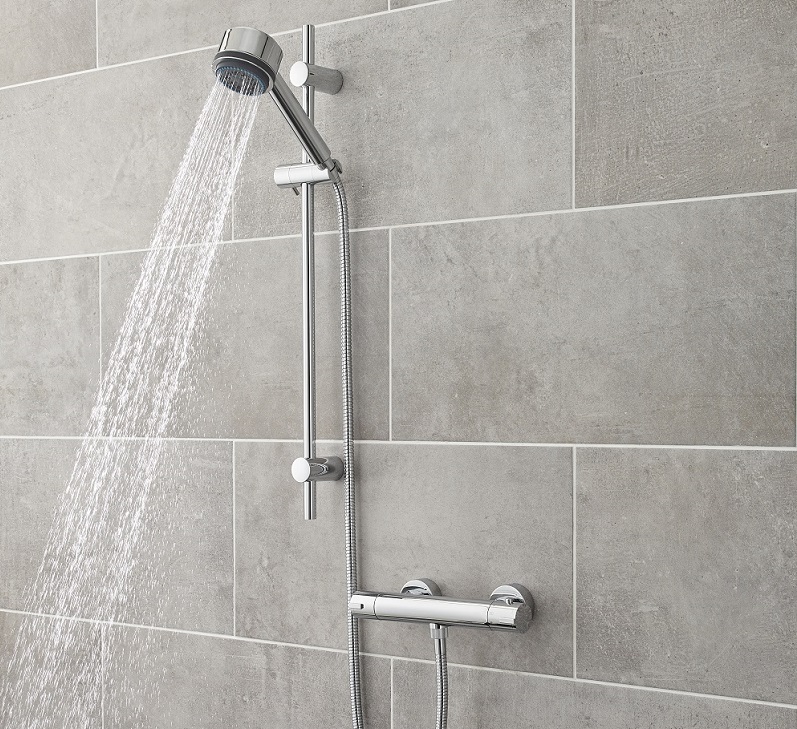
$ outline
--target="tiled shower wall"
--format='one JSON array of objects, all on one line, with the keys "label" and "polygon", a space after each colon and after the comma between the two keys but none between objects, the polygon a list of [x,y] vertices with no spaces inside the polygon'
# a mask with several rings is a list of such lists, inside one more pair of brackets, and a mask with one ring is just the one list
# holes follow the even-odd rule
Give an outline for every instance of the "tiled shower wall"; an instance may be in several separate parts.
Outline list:
[{"label": "tiled shower wall", "polygon": [[[33,0],[5,5],[0,61],[0,474],[0,636],[8,653],[25,585],[35,572],[58,493],[64,484],[148,237],[212,80],[212,45],[229,25],[253,25],[277,34],[288,63],[298,57],[300,24],[316,22],[318,62],[342,69],[347,82],[338,97],[318,99],[318,124],[345,167],[353,222],[361,583],[367,589],[398,589],[407,579],[430,575],[449,594],[482,598],[503,581],[522,581],[538,599],[537,620],[526,636],[451,631],[451,727],[517,726],[550,729],[794,729],[797,725],[797,445],[795,438],[795,189],[797,185],[797,7],[792,0],[665,2],[661,0],[448,0],[423,4],[402,0],[238,0],[225,5],[205,0]],[[270,183],[274,165],[299,159],[295,141],[270,104],[263,104],[221,252],[201,357],[173,426],[170,454],[180,463],[180,554],[166,590],[181,598],[174,612],[143,608],[122,626],[87,625],[85,650],[123,657],[129,645],[144,635],[158,669],[130,684],[161,683],[157,703],[119,697],[120,676],[108,675],[93,729],[348,726],[341,488],[321,487],[318,522],[305,524],[288,465],[299,449],[301,399],[299,203]],[[425,628],[369,623],[364,634],[369,726],[378,729],[433,726],[432,646]],[[335,237],[319,236],[319,418],[323,438],[339,436]],[[334,231],[331,195],[319,190],[319,230]]]}]

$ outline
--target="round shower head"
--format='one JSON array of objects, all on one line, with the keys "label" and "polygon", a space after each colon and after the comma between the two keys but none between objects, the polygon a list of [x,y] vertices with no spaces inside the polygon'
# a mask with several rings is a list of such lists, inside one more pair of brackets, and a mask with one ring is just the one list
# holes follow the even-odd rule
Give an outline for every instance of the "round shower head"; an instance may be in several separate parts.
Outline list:
[{"label": "round shower head", "polygon": [[252,28],[238,27],[226,30],[213,63],[214,71],[218,79],[233,91],[253,95],[265,93],[272,88],[283,56],[281,48],[268,34]]}]

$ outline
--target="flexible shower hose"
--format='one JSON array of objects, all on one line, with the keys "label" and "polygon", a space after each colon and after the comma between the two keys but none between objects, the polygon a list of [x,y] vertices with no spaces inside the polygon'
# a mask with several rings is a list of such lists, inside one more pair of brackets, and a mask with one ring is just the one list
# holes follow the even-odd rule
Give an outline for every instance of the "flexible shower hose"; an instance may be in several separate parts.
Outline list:
[{"label": "flexible shower hose", "polygon": [[[348,211],[344,187],[341,181],[333,184],[336,199],[340,237],[340,303],[343,421],[343,441],[345,474],[344,488],[345,554],[346,564],[347,606],[351,597],[358,588],[354,454],[354,420],[352,362],[352,324],[350,248]],[[347,617],[349,678],[353,729],[364,729],[359,636],[359,620],[348,611]],[[448,699],[448,682],[445,627],[433,626],[437,683],[437,698],[436,729],[447,729]]]},{"label": "flexible shower hose", "polygon": [[[358,588],[355,493],[353,400],[352,381],[352,329],[350,248],[348,211],[343,183],[337,182],[333,185],[336,198],[340,236],[340,304],[342,383],[343,439],[345,475],[344,488],[345,553],[346,563],[347,602]],[[348,638],[348,660],[352,718],[353,729],[364,729],[363,721],[359,637],[359,621],[349,611],[347,616]]]}]

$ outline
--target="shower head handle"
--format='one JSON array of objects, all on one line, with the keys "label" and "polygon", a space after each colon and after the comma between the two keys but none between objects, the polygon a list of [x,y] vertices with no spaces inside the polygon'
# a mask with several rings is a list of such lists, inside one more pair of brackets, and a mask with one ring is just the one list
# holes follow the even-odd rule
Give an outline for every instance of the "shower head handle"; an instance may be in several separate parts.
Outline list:
[{"label": "shower head handle", "polygon": [[275,40],[267,34],[256,29],[244,27],[237,27],[226,30],[214,59],[214,69],[218,79],[234,91],[240,92],[253,86],[241,83],[242,76],[259,82],[251,93],[263,93],[268,92],[305,150],[310,160],[320,168],[336,170],[337,166],[329,148],[298,100],[280,74],[279,69],[284,54]]}]

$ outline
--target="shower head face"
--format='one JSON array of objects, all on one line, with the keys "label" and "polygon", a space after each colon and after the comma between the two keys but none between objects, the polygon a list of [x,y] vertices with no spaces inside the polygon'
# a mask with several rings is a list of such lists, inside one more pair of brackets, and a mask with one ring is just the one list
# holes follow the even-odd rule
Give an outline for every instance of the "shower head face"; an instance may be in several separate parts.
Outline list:
[{"label": "shower head face", "polygon": [[265,93],[273,88],[283,54],[278,44],[267,34],[253,28],[237,27],[226,31],[214,59],[214,71],[219,81],[235,92],[253,95]]}]

